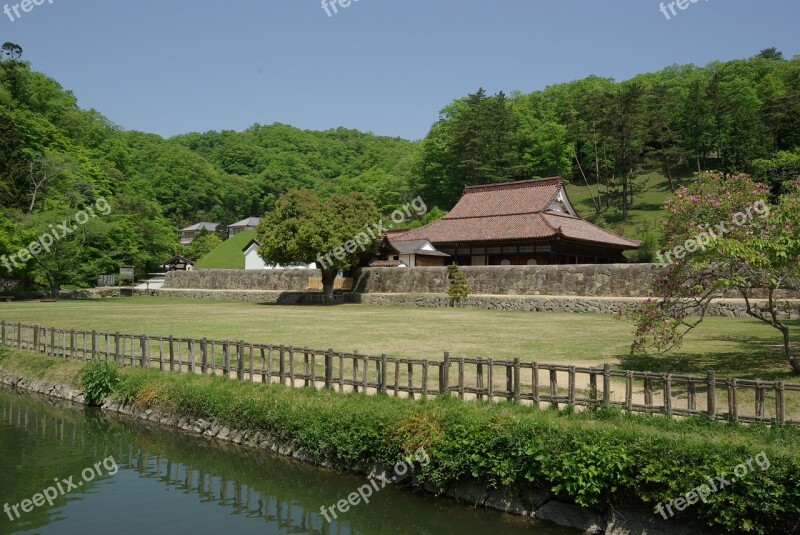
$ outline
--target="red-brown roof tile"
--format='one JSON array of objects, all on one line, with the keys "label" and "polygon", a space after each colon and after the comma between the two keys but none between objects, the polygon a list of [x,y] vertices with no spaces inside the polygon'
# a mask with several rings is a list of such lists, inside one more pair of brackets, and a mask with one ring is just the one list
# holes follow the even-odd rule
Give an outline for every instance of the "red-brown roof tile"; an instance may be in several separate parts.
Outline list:
[{"label": "red-brown roof tile", "polygon": [[428,240],[437,247],[442,244],[515,241],[522,240],[545,240],[559,237],[570,240],[598,243],[622,249],[631,249],[640,247],[640,242],[627,239],[607,231],[580,218],[566,213],[548,210],[564,186],[561,178],[546,179],[467,187],[457,205],[443,219],[392,238],[406,240]]}]

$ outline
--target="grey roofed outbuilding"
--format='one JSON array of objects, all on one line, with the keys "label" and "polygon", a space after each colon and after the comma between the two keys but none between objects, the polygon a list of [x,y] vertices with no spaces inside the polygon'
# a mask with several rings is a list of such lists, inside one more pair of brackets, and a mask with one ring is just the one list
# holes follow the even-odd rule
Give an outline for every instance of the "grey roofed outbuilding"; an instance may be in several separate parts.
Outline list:
[{"label": "grey roofed outbuilding", "polygon": [[211,232],[215,232],[220,223],[200,222],[180,230],[183,232],[194,231],[198,231],[205,230]]},{"label": "grey roofed outbuilding", "polygon": [[195,265],[195,262],[187,258],[182,255],[178,254],[168,259],[161,263],[162,266],[165,266],[173,264],[179,264]]},{"label": "grey roofed outbuilding", "polygon": [[260,218],[256,217],[250,217],[227,226],[227,228],[246,227],[256,227],[260,222]]},{"label": "grey roofed outbuilding", "polygon": [[395,251],[400,254],[415,254],[423,256],[428,256],[447,257],[448,255],[437,250],[432,246],[428,240],[399,240],[388,238],[388,242]]}]

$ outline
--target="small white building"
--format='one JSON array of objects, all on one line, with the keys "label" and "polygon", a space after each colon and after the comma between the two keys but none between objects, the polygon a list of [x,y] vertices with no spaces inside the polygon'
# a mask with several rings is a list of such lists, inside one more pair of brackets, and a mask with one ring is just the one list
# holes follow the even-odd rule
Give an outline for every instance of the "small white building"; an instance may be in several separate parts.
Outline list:
[{"label": "small white building", "polygon": [[243,250],[243,253],[245,257],[245,270],[259,270],[282,269],[316,269],[316,264],[314,263],[308,265],[304,264],[296,264],[285,266],[265,263],[258,253],[259,245],[260,245],[257,240],[253,239],[247,244]]}]

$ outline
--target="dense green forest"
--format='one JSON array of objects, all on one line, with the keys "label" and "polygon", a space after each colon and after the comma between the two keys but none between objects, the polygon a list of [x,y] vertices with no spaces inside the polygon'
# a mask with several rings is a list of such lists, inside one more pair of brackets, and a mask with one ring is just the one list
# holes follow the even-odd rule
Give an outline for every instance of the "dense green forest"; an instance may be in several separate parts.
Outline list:
[{"label": "dense green forest", "polygon": [[[615,215],[623,232],[630,213],[640,208],[648,175],[663,176],[668,189],[676,187],[698,170],[746,171],[779,189],[783,180],[800,172],[800,57],[788,60],[773,48],[748,59],[713,63],[705,67],[675,66],[618,83],[607,78],[591,77],[528,94],[488,95],[481,89],[446,106],[424,140],[414,142],[340,128],[323,132],[305,131],[283,124],[255,125],[241,132],[228,131],[185,134],[171,138],[119,128],[97,111],[79,109],[76,97],[49,77],[33,70],[17,44],[5,43],[0,61],[0,257],[10,257],[47,232],[56,237],[45,253],[0,264],[0,291],[4,280],[22,281],[23,286],[55,289],[66,284],[91,285],[99,274],[117,273],[119,265],[134,265],[140,275],[154,270],[162,260],[180,251],[177,229],[202,220],[227,224],[249,216],[260,216],[272,210],[278,196],[295,187],[309,188],[322,197],[336,193],[363,192],[385,214],[421,194],[432,211],[428,220],[453,206],[465,185],[562,175],[585,195],[580,204],[586,217]],[[107,201],[109,209],[75,224],[76,213],[101,210],[97,200]],[[56,229],[62,221],[72,222],[72,231],[61,237]]]}]

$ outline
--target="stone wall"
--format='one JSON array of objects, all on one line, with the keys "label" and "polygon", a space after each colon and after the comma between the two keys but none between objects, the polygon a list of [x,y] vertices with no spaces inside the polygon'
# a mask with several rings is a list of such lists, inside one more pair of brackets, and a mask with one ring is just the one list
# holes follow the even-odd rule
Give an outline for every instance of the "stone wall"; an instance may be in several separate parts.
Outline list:
[{"label": "stone wall", "polygon": [[[483,295],[546,295],[604,297],[639,297],[651,295],[650,287],[660,268],[655,264],[605,264],[599,265],[504,266],[466,267],[461,268],[473,293]],[[361,270],[354,285],[354,291],[361,293],[446,293],[448,285],[446,268],[438,267],[408,269],[386,268],[369,268]]]},{"label": "stone wall", "polygon": [[[513,266],[462,267],[473,293],[487,295],[562,295],[600,297],[636,297],[648,295],[650,285],[659,267],[649,264],[609,264],[605,265]],[[164,289],[245,290],[306,291],[308,276],[321,277],[319,270],[201,270],[167,273]],[[359,270],[356,276],[354,291],[358,293],[422,293],[445,294],[448,286],[446,267],[425,267],[409,269],[387,268],[368,268]]]},{"label": "stone wall", "polygon": [[[578,296],[586,298],[640,298],[654,295],[653,284],[662,269],[658,264],[606,264],[597,265],[508,266],[461,267],[474,296]],[[298,292],[306,291],[309,277],[321,277],[320,270],[198,270],[186,272],[169,272],[163,290],[257,291]],[[445,296],[449,285],[445,267],[419,267],[415,268],[367,268],[356,271],[353,292],[364,296],[372,294],[427,294],[433,296]],[[799,299],[800,295],[795,292],[780,292],[779,298]],[[765,298],[767,293],[754,291],[753,298]],[[727,297],[736,298],[738,294],[733,290]]]},{"label": "stone wall", "polygon": [[168,289],[241,290],[306,291],[309,277],[321,277],[320,270],[296,269],[287,270],[210,270],[176,271],[167,273],[163,288]]}]

